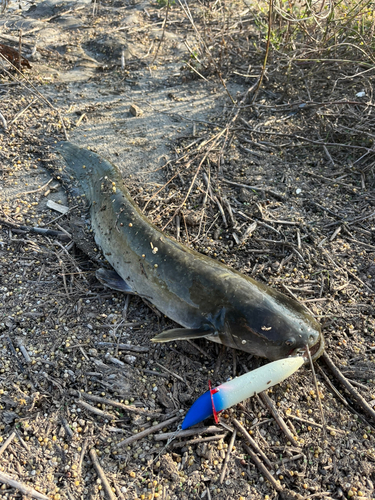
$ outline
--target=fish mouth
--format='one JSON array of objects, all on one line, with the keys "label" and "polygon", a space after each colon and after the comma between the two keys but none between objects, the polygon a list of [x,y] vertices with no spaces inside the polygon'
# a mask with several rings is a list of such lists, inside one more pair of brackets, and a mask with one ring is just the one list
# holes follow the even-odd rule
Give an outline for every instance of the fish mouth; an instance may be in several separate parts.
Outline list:
[{"label": "fish mouth", "polygon": [[310,348],[310,352],[312,360],[312,361],[316,361],[323,353],[325,348],[325,340],[323,334],[321,334],[318,341],[315,345]]},{"label": "fish mouth", "polygon": [[[325,348],[325,341],[323,335],[321,334],[319,338],[318,342],[311,347],[309,348],[312,361],[316,361],[323,353]],[[293,354],[296,355],[302,355],[305,361],[305,365],[309,363],[309,358],[307,350],[308,345],[304,347],[295,350]]]}]

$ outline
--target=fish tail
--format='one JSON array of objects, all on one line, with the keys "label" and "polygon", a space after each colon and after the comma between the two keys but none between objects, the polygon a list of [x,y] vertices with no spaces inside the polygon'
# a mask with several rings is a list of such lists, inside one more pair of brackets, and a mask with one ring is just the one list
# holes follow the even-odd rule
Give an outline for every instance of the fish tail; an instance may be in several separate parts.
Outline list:
[{"label": "fish tail", "polygon": [[[80,183],[84,192],[90,200],[93,194],[95,180],[107,175],[113,178],[113,174],[117,172],[114,166],[95,153],[89,150],[81,148],[67,141],[63,141],[58,143],[56,150],[63,158],[69,170],[73,172],[74,176]],[[96,175],[89,175],[93,173]]]}]

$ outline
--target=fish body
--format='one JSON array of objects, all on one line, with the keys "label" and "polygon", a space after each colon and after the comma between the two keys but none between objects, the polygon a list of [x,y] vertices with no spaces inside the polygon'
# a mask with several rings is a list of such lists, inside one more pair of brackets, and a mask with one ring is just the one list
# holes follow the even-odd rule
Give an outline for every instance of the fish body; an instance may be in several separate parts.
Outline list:
[{"label": "fish body", "polygon": [[160,333],[153,341],[160,342],[183,339],[204,338],[272,360],[280,359],[304,349],[308,346],[322,349],[323,342],[319,324],[299,303],[271,288],[181,244],[164,234],[145,217],[131,197],[117,168],[96,154],[67,142],[61,142],[56,150],[63,156],[67,166],[79,182],[90,206],[91,222],[96,242],[115,271],[100,270],[97,275],[100,280],[115,289],[144,297],[163,313],[183,327]]}]

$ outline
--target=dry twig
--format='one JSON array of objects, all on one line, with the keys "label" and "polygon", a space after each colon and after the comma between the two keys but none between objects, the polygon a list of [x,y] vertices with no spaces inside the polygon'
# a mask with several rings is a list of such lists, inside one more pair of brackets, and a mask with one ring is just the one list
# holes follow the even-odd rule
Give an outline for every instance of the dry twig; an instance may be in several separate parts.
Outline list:
[{"label": "dry twig", "polygon": [[260,448],[259,446],[243,426],[237,419],[233,419],[233,423],[237,430],[242,433],[242,434],[247,440],[258,454],[262,457],[263,461],[267,464],[268,467],[272,468],[272,464],[268,458]]},{"label": "dry twig", "polygon": [[77,404],[82,407],[86,410],[100,417],[111,420],[115,420],[117,418],[109,412],[105,412],[81,400],[77,400],[76,403]]},{"label": "dry twig", "polygon": [[[299,422],[316,427],[320,428],[324,428],[321,424],[314,422],[310,420],[304,419],[294,415],[289,414],[288,417],[289,419],[293,419]],[[329,426],[325,426],[328,431],[344,435],[346,434],[346,432]]]},{"label": "dry twig", "polygon": [[336,378],[345,388],[357,402],[365,413],[367,413],[372,419],[375,423],[375,411],[355,389],[346,378],[333,362],[326,352],[324,352],[321,358],[322,358],[332,373]]},{"label": "dry twig", "polygon": [[49,497],[45,495],[38,492],[32,488],[14,479],[9,475],[5,473],[0,471],[0,482],[8,485],[18,490],[25,495],[35,498],[39,500],[49,500]]},{"label": "dry twig", "polygon": [[260,472],[266,477],[276,491],[281,492],[283,489],[280,483],[272,476],[268,470],[260,460],[257,455],[253,452],[249,446],[243,443],[243,445],[242,445],[246,451],[248,453]]},{"label": "dry twig", "polygon": [[[187,446],[189,446],[200,443],[207,442],[217,441],[226,437],[227,433],[223,433],[225,434],[217,434],[213,436],[204,437],[202,438],[198,438],[180,442],[178,442],[172,443],[168,446],[173,449],[176,448],[181,448]],[[180,437],[179,435],[176,437]]]},{"label": "dry twig", "polygon": [[[144,437],[154,433],[166,427],[167,427],[181,418],[180,416],[176,416],[166,421],[162,422],[132,436],[122,441],[117,444],[117,449],[123,446],[128,445]],[[157,438],[162,435],[158,435],[153,439],[158,440]],[[173,432],[172,435],[176,435]]]},{"label": "dry twig", "polygon": [[232,451],[236,436],[237,432],[235,428],[234,430],[231,437],[231,438],[224,461],[222,468],[220,479],[220,484],[222,484],[224,480],[227,468],[230,455]]},{"label": "dry twig", "polygon": [[2,455],[8,446],[13,440],[16,435],[15,431],[14,433],[13,431],[8,438],[5,441],[0,448],[0,456]]},{"label": "dry twig", "polygon": [[295,442],[295,439],[293,435],[288,428],[284,420],[279,414],[273,402],[267,393],[268,392],[263,392],[259,394],[259,395],[262,400],[268,408],[269,409],[280,428],[284,433],[286,435],[287,439],[293,443]]},{"label": "dry twig", "polygon": [[285,201],[285,196],[270,189],[265,187],[253,186],[251,186],[244,184],[234,182],[227,179],[222,179],[222,181],[228,184],[244,188],[251,190],[262,192],[264,192],[271,195],[280,200]]},{"label": "dry twig", "polygon": [[186,381],[180,376],[177,374],[168,369],[162,365],[156,362],[155,363],[157,366],[171,375],[182,382],[187,385]]},{"label": "dry twig", "polygon": [[177,435],[173,432],[159,434],[153,438],[156,441],[167,440],[175,436],[179,438],[184,437],[195,435],[198,435],[206,433],[216,433],[221,431],[222,429],[220,427],[214,426],[211,426],[207,427],[202,427],[179,431]]},{"label": "dry twig", "polygon": [[88,445],[88,439],[85,439],[84,443],[83,444],[82,448],[78,465],[78,472],[81,471],[82,467],[83,460],[86,453],[86,452]]},{"label": "dry twig", "polygon": [[134,406],[124,404],[110,399],[95,395],[82,392],[78,393],[74,390],[70,392],[75,395],[84,397],[86,399],[100,403],[113,406],[119,408],[124,411],[140,414],[146,416],[155,416],[156,411],[149,411],[142,408],[138,408]]},{"label": "dry twig", "polygon": [[100,478],[104,488],[106,494],[109,499],[110,500],[116,500],[116,496],[114,494],[106,476],[99,462],[95,449],[92,448],[89,453],[92,462],[99,477]]}]

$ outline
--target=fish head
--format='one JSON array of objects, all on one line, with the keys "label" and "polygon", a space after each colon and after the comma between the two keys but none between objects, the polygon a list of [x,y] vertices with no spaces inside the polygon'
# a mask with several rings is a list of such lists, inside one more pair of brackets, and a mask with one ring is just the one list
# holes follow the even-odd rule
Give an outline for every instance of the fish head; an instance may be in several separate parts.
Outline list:
[{"label": "fish head", "polygon": [[313,359],[317,359],[322,353],[324,349],[324,342],[319,323],[301,305],[282,295],[281,304],[274,300],[270,301],[264,301],[255,307],[252,303],[227,311],[222,332],[220,336],[222,343],[273,361],[293,355],[304,355],[309,347]]}]

